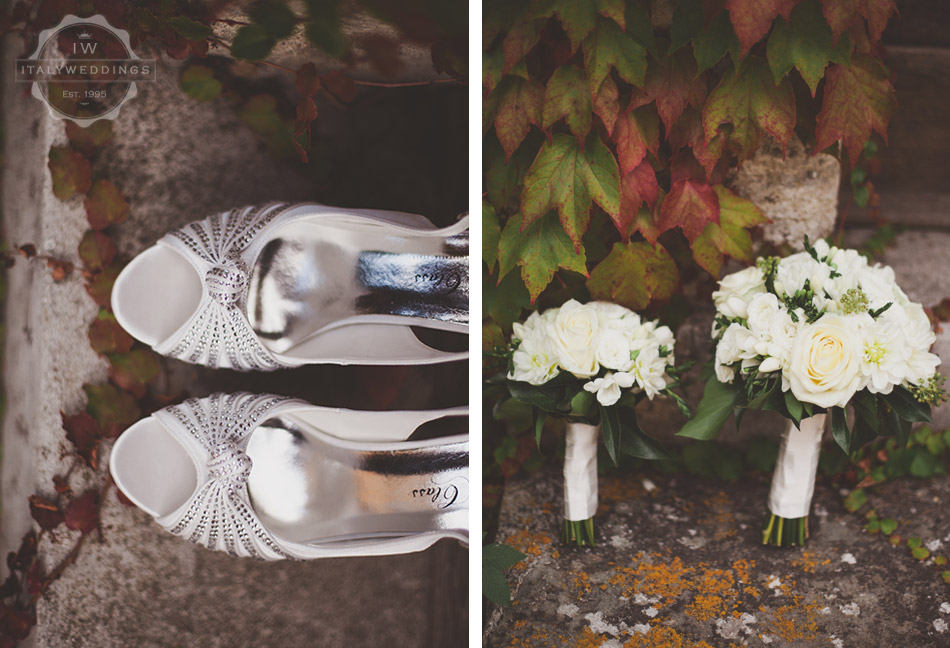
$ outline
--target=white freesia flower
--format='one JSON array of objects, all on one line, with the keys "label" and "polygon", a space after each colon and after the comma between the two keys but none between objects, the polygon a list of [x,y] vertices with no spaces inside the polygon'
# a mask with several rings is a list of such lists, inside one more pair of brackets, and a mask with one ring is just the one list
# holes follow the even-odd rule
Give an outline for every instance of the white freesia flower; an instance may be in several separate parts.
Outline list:
[{"label": "white freesia flower", "polygon": [[849,318],[833,315],[825,315],[819,321],[801,326],[793,342],[789,364],[785,372],[792,392],[798,400],[815,404],[821,407],[845,407],[861,384],[861,365],[863,353],[861,333]]},{"label": "white freesia flower", "polygon": [[553,322],[548,325],[548,333],[559,362],[563,368],[578,377],[589,377],[595,375],[599,368],[596,360],[597,338],[599,331],[599,316],[595,310],[587,307],[574,300],[570,300],[561,306]]},{"label": "white freesia flower", "polygon": [[536,331],[521,339],[520,344],[513,354],[513,370],[507,377],[513,380],[525,382],[535,385],[544,384],[559,374],[558,360],[552,349],[550,341],[543,331]]},{"label": "white freesia flower", "polygon": [[748,304],[754,295],[766,292],[762,271],[753,266],[726,276],[719,283],[720,289],[711,294],[719,312],[729,318],[746,318]]},{"label": "white freesia flower", "polygon": [[609,329],[601,332],[596,352],[596,361],[605,368],[620,371],[628,371],[633,364],[631,356],[631,340],[622,330]]},{"label": "white freesia flower", "polygon": [[[906,381],[911,384],[918,384],[933,376],[941,362],[939,357],[928,351],[937,338],[928,318],[921,304],[909,303],[901,307],[906,316],[906,323],[901,332],[910,351],[907,361]],[[892,306],[890,310],[897,306]]]},{"label": "white freesia flower", "polygon": [[863,332],[861,372],[869,392],[874,393],[888,394],[892,392],[894,385],[903,382],[908,372],[907,362],[910,356],[910,349],[906,346],[903,334],[903,329],[908,320],[899,306],[892,306],[887,313],[889,317],[882,317],[875,321],[869,314],[856,315],[852,319]]},{"label": "white freesia flower", "polygon": [[638,355],[629,373],[650,400],[666,387],[667,380],[665,374],[667,364],[666,359],[659,356],[657,345],[652,345],[643,349]]},{"label": "white freesia flower", "polygon": [[896,282],[893,270],[888,266],[877,265],[872,267],[866,267],[857,273],[857,282],[869,301],[869,309],[873,310],[881,308],[890,302],[897,302],[900,294],[896,290]]},{"label": "white freesia flower", "polygon": [[620,398],[622,394],[621,390],[629,388],[634,385],[634,377],[627,373],[616,373],[608,372],[605,376],[589,382],[584,385],[584,390],[596,394],[597,401],[604,406],[610,406],[615,404]]},{"label": "white freesia flower", "polygon": [[767,341],[771,340],[772,323],[780,310],[780,304],[778,299],[774,294],[768,293],[754,295],[748,305],[748,325],[753,335],[761,340]]},{"label": "white freesia flower", "polygon": [[776,292],[781,296],[792,296],[798,291],[805,287],[806,282],[809,282],[812,289],[816,295],[821,295],[824,285],[830,280],[831,268],[825,263],[818,262],[805,251],[782,259],[778,265],[774,281]]}]

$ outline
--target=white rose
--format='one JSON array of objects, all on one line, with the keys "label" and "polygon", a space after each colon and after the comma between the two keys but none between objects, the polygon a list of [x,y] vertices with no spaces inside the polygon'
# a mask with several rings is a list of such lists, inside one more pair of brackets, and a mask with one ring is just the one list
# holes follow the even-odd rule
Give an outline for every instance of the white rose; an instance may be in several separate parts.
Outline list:
[{"label": "white rose", "polygon": [[634,383],[633,377],[625,373],[618,373],[616,374],[608,372],[604,377],[598,378],[585,384],[584,389],[589,392],[595,393],[599,403],[604,406],[610,406],[616,403],[622,395],[621,388],[630,388]]},{"label": "white rose", "polygon": [[825,315],[818,322],[802,325],[793,342],[789,364],[784,373],[788,380],[791,390],[798,400],[815,404],[821,407],[845,407],[862,382],[860,372],[862,352],[860,332],[846,318],[835,315]]},{"label": "white rose", "polygon": [[596,359],[597,339],[599,331],[599,319],[596,311],[581,304],[574,300],[568,300],[560,309],[555,319],[547,327],[549,337],[561,367],[578,377],[589,377],[595,375],[599,369]]},{"label": "white rose", "polygon": [[762,293],[754,296],[748,304],[748,314],[747,321],[752,334],[761,339],[766,340],[770,339],[772,322],[780,310],[780,306],[778,298],[774,295],[770,293]]},{"label": "white rose", "polygon": [[544,384],[559,374],[558,360],[551,347],[550,341],[543,331],[535,331],[522,339],[520,344],[513,354],[513,370],[507,377],[513,380],[525,382],[535,385]]},{"label": "white rose", "polygon": [[620,371],[627,371],[633,364],[631,357],[631,345],[628,336],[621,331],[609,329],[601,332],[596,352],[596,361],[605,368]]},{"label": "white rose", "polygon": [[747,314],[747,305],[754,295],[766,292],[763,274],[759,268],[753,266],[728,275],[719,282],[720,289],[712,293],[717,310],[728,318],[745,318]]}]

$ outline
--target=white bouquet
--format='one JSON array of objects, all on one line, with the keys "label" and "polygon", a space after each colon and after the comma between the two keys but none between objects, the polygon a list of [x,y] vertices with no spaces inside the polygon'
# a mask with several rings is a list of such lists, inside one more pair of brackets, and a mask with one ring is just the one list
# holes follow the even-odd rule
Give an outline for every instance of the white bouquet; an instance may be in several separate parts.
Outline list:
[{"label": "white bouquet", "polygon": [[[905,442],[912,421],[930,421],[930,405],[945,399],[941,376],[935,372],[941,360],[928,350],[936,339],[923,306],[910,300],[896,283],[892,268],[878,264],[873,266],[855,250],[835,248],[823,240],[810,247],[806,238],[806,251],[783,258],[759,258],[757,265],[724,277],[713,296],[717,311],[711,332],[715,347],[715,377],[710,380],[696,416],[679,434],[696,438],[711,438],[734,408],[739,419],[745,408],[774,410],[792,420],[784,436],[773,481],[763,536],[764,543],[785,546],[805,543],[808,533],[807,521],[825,418],[830,415],[833,438],[847,454],[879,434],[895,434]],[[853,405],[852,426],[847,423],[846,408]]]},{"label": "white bouquet", "polygon": [[660,393],[673,397],[682,411],[688,415],[686,404],[672,389],[678,382],[679,371],[674,367],[674,337],[669,327],[643,320],[633,311],[613,303],[595,302],[584,304],[571,300],[559,307],[533,313],[525,322],[514,324],[507,374],[504,380],[511,398],[532,406],[538,441],[546,415],[567,419],[565,468],[565,508],[564,541],[570,544],[594,544],[593,518],[597,505],[597,441],[601,431],[610,457],[616,465],[621,453],[647,459],[666,458],[666,454],[660,445],[638,427],[634,406],[643,398],[652,399]]}]

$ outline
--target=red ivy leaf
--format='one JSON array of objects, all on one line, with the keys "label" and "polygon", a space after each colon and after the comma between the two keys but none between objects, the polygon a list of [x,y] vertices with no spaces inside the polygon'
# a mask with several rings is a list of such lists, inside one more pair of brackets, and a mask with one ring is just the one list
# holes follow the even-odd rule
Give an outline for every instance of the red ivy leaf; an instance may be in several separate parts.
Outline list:
[{"label": "red ivy leaf", "polygon": [[893,87],[886,69],[872,57],[864,55],[854,55],[851,66],[833,65],[827,69],[822,102],[822,108],[817,117],[815,151],[820,151],[840,140],[848,152],[853,167],[856,164],[866,142],[874,130],[886,138],[886,128],[896,106]]},{"label": "red ivy leaf", "polygon": [[547,21],[543,20],[532,20],[520,23],[509,30],[504,39],[502,44],[504,59],[503,73],[508,73],[510,69],[522,61],[532,49],[536,46],[540,39],[542,30]]},{"label": "red ivy leaf", "polygon": [[719,277],[724,255],[746,262],[752,261],[752,240],[747,228],[768,222],[761,211],[750,201],[740,197],[721,185],[717,185],[714,189],[718,198],[720,207],[720,224],[712,223],[707,224],[701,235],[692,244],[694,260],[714,277]]},{"label": "red ivy leaf", "polygon": [[666,300],[674,293],[679,281],[678,270],[672,258],[662,245],[654,247],[644,242],[633,242],[629,243],[615,243],[607,257],[593,269],[587,283],[592,299],[611,301],[634,310],[641,310],[654,300]]},{"label": "red ivy leaf", "polygon": [[85,384],[83,388],[87,395],[88,400],[86,410],[100,425],[103,437],[108,438],[114,438],[126,428],[140,418],[141,412],[137,401],[133,395],[109,383],[98,385]]},{"label": "red ivy leaf", "polygon": [[[640,227],[631,230],[631,225],[636,221],[644,201],[652,209],[658,200],[659,188],[655,172],[650,162],[645,161],[625,175],[621,181],[621,205],[620,216],[613,221],[624,238]],[[642,232],[652,245],[656,243],[656,235]]]},{"label": "red ivy leaf", "polygon": [[690,48],[680,48],[672,56],[650,61],[643,90],[635,90],[629,107],[636,108],[654,101],[668,134],[688,104],[701,111],[706,97],[706,86],[703,78],[697,75],[697,65]]},{"label": "red ivy leaf", "polygon": [[862,13],[868,20],[868,30],[872,45],[880,40],[890,18],[897,10],[895,0],[858,0],[858,6]]},{"label": "red ivy leaf", "polygon": [[677,122],[668,139],[674,154],[684,147],[689,146],[695,159],[704,169],[707,183],[710,178],[724,151],[725,136],[721,133],[716,134],[707,144],[700,114],[690,107],[685,110],[683,115]]},{"label": "red ivy leaf", "polygon": [[756,56],[749,56],[743,61],[736,75],[726,74],[710,95],[702,116],[707,147],[725,123],[733,127],[725,136],[726,142],[742,161],[758,147],[764,131],[773,136],[784,148],[791,136],[796,122],[795,99],[791,84],[786,77],[777,86],[766,59]]},{"label": "red ivy leaf", "polygon": [[351,102],[356,98],[356,87],[352,79],[341,70],[335,70],[324,74],[321,78],[322,86],[332,95],[345,104]]},{"label": "red ivy leaf", "polygon": [[113,183],[104,179],[99,179],[92,186],[86,197],[84,204],[88,221],[93,230],[100,230],[112,224],[124,222],[128,218],[129,212],[129,206],[123,195]]},{"label": "red ivy leaf", "polygon": [[612,133],[620,112],[618,88],[612,78],[608,75],[603,82],[594,97],[593,111],[602,121],[607,131],[608,135]]},{"label": "red ivy leaf", "polygon": [[99,523],[99,493],[95,490],[89,490],[71,501],[67,506],[64,516],[65,525],[70,529],[79,531],[85,535],[96,529]]},{"label": "red ivy leaf", "polygon": [[628,112],[617,120],[613,134],[613,139],[616,145],[619,165],[622,174],[626,174],[639,166],[648,151],[656,155],[659,147],[659,124],[656,112],[647,107]]},{"label": "red ivy leaf", "polygon": [[119,324],[112,313],[101,308],[96,318],[90,326],[88,333],[90,344],[97,353],[127,353],[132,347],[134,340]]},{"label": "red ivy leaf", "polygon": [[391,77],[398,73],[402,67],[402,62],[399,57],[399,45],[397,41],[383,34],[373,33],[362,38],[360,43],[371,65],[384,77]]},{"label": "red ivy leaf", "polygon": [[28,568],[33,563],[37,553],[37,537],[35,531],[30,530],[22,537],[20,545],[16,553],[11,552],[8,557],[8,567],[12,570],[22,571]]},{"label": "red ivy leaf", "polygon": [[720,210],[718,197],[712,187],[706,184],[689,180],[679,180],[673,184],[661,207],[657,226],[661,232],[676,227],[680,228],[691,243],[702,233],[708,223],[719,223]]},{"label": "red ivy leaf", "polygon": [[117,386],[130,392],[139,399],[144,398],[146,391],[146,385],[156,377],[159,371],[158,356],[148,349],[140,348],[125,354],[110,354],[110,377]]},{"label": "red ivy leaf", "polygon": [[38,561],[30,566],[26,574],[27,589],[31,596],[36,596],[42,594],[48,586],[49,582],[46,580],[42,563]]},{"label": "red ivy leaf", "polygon": [[54,487],[57,493],[66,497],[71,497],[73,493],[71,486],[68,483],[65,478],[59,475],[53,476]]},{"label": "red ivy leaf", "polygon": [[557,69],[548,81],[545,91],[542,112],[542,128],[549,132],[555,123],[564,118],[569,128],[581,146],[591,127],[592,104],[591,95],[584,72],[574,65],[566,65]]},{"label": "red ivy leaf", "polygon": [[298,70],[295,77],[295,86],[298,93],[303,97],[313,97],[320,88],[320,80],[317,74],[315,64],[310,62],[301,66]]},{"label": "red ivy leaf", "polygon": [[96,304],[102,308],[106,308],[110,307],[111,295],[112,288],[120,270],[119,264],[113,264],[95,276],[95,278],[86,286],[86,290]]},{"label": "red ivy leaf", "polygon": [[94,273],[100,271],[111,263],[115,258],[117,251],[110,237],[100,231],[89,230],[84,235],[78,246],[78,253],[87,270]]},{"label": "red ivy leaf", "polygon": [[310,126],[311,122],[317,118],[318,114],[317,107],[313,99],[309,97],[302,97],[298,103],[296,111],[295,134],[298,135],[304,133]]},{"label": "red ivy leaf", "polygon": [[497,108],[494,123],[497,136],[506,154],[506,162],[509,161],[528,133],[531,124],[541,128],[542,107],[544,100],[544,88],[536,81],[528,81],[519,77],[506,77],[498,86],[493,94],[493,101],[497,101]]},{"label": "red ivy leaf", "polygon": [[66,438],[73,444],[75,451],[93,471],[98,469],[98,453],[101,436],[101,428],[95,419],[88,412],[82,412],[68,417],[62,414],[63,426],[66,431]]},{"label": "red ivy leaf", "polygon": [[36,621],[35,606],[25,610],[6,606],[0,603],[0,637],[0,642],[12,637],[12,640],[9,646],[14,646],[16,640],[22,640],[27,638],[31,631],[32,627],[36,625]]},{"label": "red ivy leaf", "polygon": [[68,147],[62,147],[52,146],[49,152],[48,167],[51,173],[53,194],[62,200],[66,200],[77,194],[87,193],[91,186],[91,169],[88,161],[84,156]]},{"label": "red ivy leaf", "polygon": [[35,494],[28,497],[31,515],[42,530],[53,530],[63,521],[64,517],[63,513],[56,504],[38,495]]},{"label": "red ivy leaf", "polygon": [[751,48],[768,33],[774,19],[780,15],[789,23],[792,9],[798,4],[799,0],[726,0],[726,4],[735,33],[739,40],[741,47],[740,57],[745,57]]},{"label": "red ivy leaf", "polygon": [[70,120],[66,124],[66,133],[72,148],[87,156],[92,154],[99,148],[111,141],[113,134],[113,120],[100,119],[84,129]]}]

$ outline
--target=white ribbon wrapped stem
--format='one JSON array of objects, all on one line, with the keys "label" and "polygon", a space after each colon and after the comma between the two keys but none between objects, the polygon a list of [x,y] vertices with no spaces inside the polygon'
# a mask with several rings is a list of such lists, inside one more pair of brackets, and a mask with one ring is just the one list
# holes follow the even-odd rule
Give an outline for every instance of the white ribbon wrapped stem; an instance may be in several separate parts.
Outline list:
[{"label": "white ribbon wrapped stem", "polygon": [[564,519],[572,521],[582,521],[593,517],[597,509],[598,499],[597,450],[601,429],[599,425],[591,425],[580,423],[566,422],[566,446],[564,468],[564,496],[565,508]]},{"label": "white ribbon wrapped stem", "polygon": [[826,414],[818,414],[802,420],[798,429],[791,420],[783,436],[772,481],[768,506],[772,513],[786,519],[802,518],[808,515],[813,494],[821,441],[825,428]]}]

